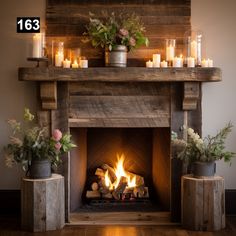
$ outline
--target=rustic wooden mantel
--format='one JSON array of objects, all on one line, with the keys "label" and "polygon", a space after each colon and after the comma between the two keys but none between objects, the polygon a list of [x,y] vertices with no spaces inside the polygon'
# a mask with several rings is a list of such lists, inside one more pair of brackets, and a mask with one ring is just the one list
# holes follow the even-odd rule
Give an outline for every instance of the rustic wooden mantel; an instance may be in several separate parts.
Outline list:
[{"label": "rustic wooden mantel", "polygon": [[53,110],[57,108],[57,82],[110,82],[114,83],[119,82],[183,82],[184,86],[183,93],[183,105],[182,103],[183,110],[195,110],[197,106],[197,101],[200,95],[199,88],[200,82],[214,82],[221,81],[221,70],[218,68],[152,68],[138,67],[116,68],[96,67],[84,69],[67,69],[52,67],[37,67],[35,68],[19,68],[19,80],[26,81],[35,81],[40,82],[40,95],[43,109]]}]

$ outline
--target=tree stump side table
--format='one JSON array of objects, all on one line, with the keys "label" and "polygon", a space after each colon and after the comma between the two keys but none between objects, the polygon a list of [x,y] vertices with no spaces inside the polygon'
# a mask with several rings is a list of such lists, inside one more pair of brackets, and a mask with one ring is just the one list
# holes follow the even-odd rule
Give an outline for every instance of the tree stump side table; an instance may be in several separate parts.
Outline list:
[{"label": "tree stump side table", "polygon": [[184,228],[192,230],[207,231],[216,231],[225,228],[225,198],[224,179],[219,176],[209,177],[195,178],[191,175],[182,176],[181,192],[182,210],[182,224]]},{"label": "tree stump side table", "polygon": [[21,185],[21,223],[22,229],[31,231],[36,232],[41,232],[51,230],[55,230],[63,228],[65,223],[64,184],[64,177],[57,174],[53,174],[51,178],[43,179],[35,179],[23,178]]}]

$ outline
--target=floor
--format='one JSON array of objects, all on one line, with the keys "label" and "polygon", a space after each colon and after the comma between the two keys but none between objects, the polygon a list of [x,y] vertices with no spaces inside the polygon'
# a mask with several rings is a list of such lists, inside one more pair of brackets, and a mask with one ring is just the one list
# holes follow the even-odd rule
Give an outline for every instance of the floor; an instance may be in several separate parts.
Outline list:
[{"label": "floor", "polygon": [[236,216],[234,217],[227,217],[227,226],[224,230],[216,232],[200,232],[188,231],[183,229],[179,226],[139,226],[135,227],[129,226],[73,226],[67,226],[62,230],[43,233],[33,233],[20,231],[20,223],[17,218],[9,217],[0,217],[0,236],[43,236],[41,235],[50,236],[236,236]]}]

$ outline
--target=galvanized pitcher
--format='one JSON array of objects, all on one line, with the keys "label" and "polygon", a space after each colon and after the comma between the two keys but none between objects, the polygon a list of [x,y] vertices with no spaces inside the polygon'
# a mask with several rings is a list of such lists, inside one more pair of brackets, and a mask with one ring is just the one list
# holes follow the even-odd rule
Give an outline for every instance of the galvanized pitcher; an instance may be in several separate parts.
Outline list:
[{"label": "galvanized pitcher", "polygon": [[127,47],[122,45],[118,45],[111,51],[108,50],[110,49],[106,49],[105,54],[105,62],[106,66],[111,67],[126,67],[127,63]]}]

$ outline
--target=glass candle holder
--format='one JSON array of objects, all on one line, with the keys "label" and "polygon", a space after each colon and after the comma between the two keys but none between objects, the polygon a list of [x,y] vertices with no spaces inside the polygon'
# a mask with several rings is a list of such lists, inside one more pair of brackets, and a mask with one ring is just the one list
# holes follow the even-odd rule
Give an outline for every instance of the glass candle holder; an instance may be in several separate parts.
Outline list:
[{"label": "glass candle holder", "polygon": [[53,41],[52,44],[52,65],[55,65],[57,67],[62,67],[62,64],[64,60],[64,42],[57,42]]},{"label": "glass candle holder", "polygon": [[204,49],[203,48],[203,35],[202,31],[198,30],[192,30],[186,32],[184,37],[185,39],[185,57],[187,58],[191,57],[195,59],[195,65],[197,66],[201,66],[202,57]]},{"label": "glass candle holder", "polygon": [[171,66],[173,62],[174,56],[175,58],[175,54],[176,40],[174,39],[166,39],[166,61],[168,62],[168,66]]}]

